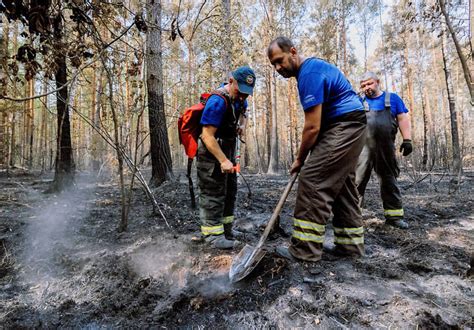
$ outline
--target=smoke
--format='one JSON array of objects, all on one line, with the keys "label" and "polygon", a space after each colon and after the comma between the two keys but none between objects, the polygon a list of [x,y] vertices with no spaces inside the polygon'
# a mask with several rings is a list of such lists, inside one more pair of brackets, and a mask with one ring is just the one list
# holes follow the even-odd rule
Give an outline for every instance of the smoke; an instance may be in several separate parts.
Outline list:
[{"label": "smoke", "polygon": [[90,190],[73,189],[51,197],[37,193],[39,195],[31,197],[40,200],[37,207],[38,211],[30,216],[28,220],[28,226],[25,232],[25,248],[22,258],[24,276],[26,280],[35,281],[56,277],[63,269],[65,260],[67,261],[68,250],[77,249],[77,230],[81,220],[87,217],[89,213],[86,200],[90,194]]},{"label": "smoke", "polygon": [[232,257],[229,255],[221,255],[212,257],[200,251],[194,254],[184,242],[191,240],[182,237],[184,241],[175,239],[167,236],[160,236],[159,240],[150,244],[144,243],[143,246],[131,253],[131,266],[141,277],[152,277],[168,284],[172,290],[177,291],[187,287],[193,287],[202,297],[207,298],[217,297],[230,292],[234,290],[228,277],[228,271]]},{"label": "smoke", "polygon": [[171,285],[177,288],[182,288],[187,285],[191,269],[193,264],[193,260],[185,250],[185,245],[181,242],[170,237],[161,236],[157,242],[139,249],[131,254],[131,265],[140,276],[147,277],[159,278]]},{"label": "smoke", "polygon": [[234,287],[232,286],[227,273],[223,274],[220,274],[206,279],[202,281],[198,289],[199,293],[205,298],[213,298],[221,296],[226,294],[234,290]]}]

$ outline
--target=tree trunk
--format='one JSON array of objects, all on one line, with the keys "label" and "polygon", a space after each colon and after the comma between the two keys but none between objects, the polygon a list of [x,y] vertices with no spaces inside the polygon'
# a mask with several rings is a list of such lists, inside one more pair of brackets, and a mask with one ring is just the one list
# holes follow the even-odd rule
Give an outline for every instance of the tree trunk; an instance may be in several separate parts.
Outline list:
[{"label": "tree trunk", "polygon": [[[47,143],[47,131],[48,123],[47,106],[47,102],[48,96],[44,96],[41,101],[42,105],[41,106],[42,111],[41,112],[41,116],[39,145],[40,155],[39,154],[40,160],[41,170],[43,173],[46,169],[46,162],[48,153],[47,152],[48,148]],[[45,75],[43,78],[44,79],[42,89],[42,94],[46,94],[48,87],[48,79]]]},{"label": "tree trunk", "polygon": [[[382,6],[383,8],[382,0],[379,0],[379,4],[378,8],[379,10],[378,15],[379,19],[380,31],[380,37],[382,45],[386,44],[385,43],[385,40],[383,28],[382,15]],[[386,56],[386,55],[384,51],[382,51],[382,59],[383,69],[385,88],[388,89],[387,67]]]},{"label": "tree trunk", "polygon": [[271,139],[270,148],[270,157],[268,169],[266,174],[277,174],[279,167],[279,158],[278,151],[279,153],[278,132],[277,99],[277,95],[276,80],[275,71],[272,71],[270,79],[271,92],[272,102],[271,109],[272,117],[271,134],[270,141]]},{"label": "tree trunk", "polygon": [[[0,33],[0,95],[7,95],[8,75],[8,52],[9,30],[9,24],[6,20],[2,23],[4,24],[1,35]],[[1,100],[0,103],[0,169],[4,168],[8,168],[9,141],[8,134],[8,116],[6,100]]]},{"label": "tree trunk", "polygon": [[409,105],[409,110],[411,113],[410,119],[411,121],[411,125],[413,133],[413,137],[414,139],[416,135],[415,114],[415,108],[414,95],[413,80],[412,69],[411,64],[409,60],[409,55],[410,53],[408,47],[408,42],[409,42],[408,38],[405,39],[404,58],[406,65],[407,75],[406,73],[407,81],[407,89]]},{"label": "tree trunk", "polygon": [[230,26],[231,22],[230,17],[231,19],[231,5],[230,0],[222,0],[223,18],[224,29],[223,31],[225,34],[223,38],[224,44],[224,48],[223,46],[224,51],[223,66],[223,81],[228,81],[228,75],[231,70],[232,49],[231,28]]},{"label": "tree trunk", "polygon": [[429,144],[428,140],[430,139],[428,128],[429,128],[427,112],[426,108],[425,97],[423,89],[423,88],[420,81],[420,85],[421,101],[421,106],[423,118],[423,147],[422,164],[422,168],[425,172],[428,168],[427,167],[428,162],[429,150]]},{"label": "tree trunk", "polygon": [[[60,191],[72,185],[74,180],[75,169],[71,139],[69,110],[67,102],[68,100],[68,86],[56,91],[57,103],[57,143],[55,167],[55,175],[52,187],[52,191]],[[58,68],[55,74],[56,84],[57,89],[63,87],[67,82],[67,74],[66,57],[63,52],[58,52],[56,62]],[[60,43],[62,38],[62,19],[59,15],[55,19],[54,30],[56,41]]]},{"label": "tree trunk", "polygon": [[471,100],[471,105],[474,105],[474,83],[467,61],[466,56],[463,54],[461,46],[458,39],[451,22],[448,11],[447,12],[446,4],[445,0],[439,0],[440,8],[445,19],[446,24],[455,46],[457,54],[461,63],[465,80],[470,94]]},{"label": "tree trunk", "polygon": [[257,131],[257,116],[256,114],[257,110],[256,103],[257,105],[256,94],[252,99],[252,112],[251,110],[252,118],[252,130],[255,143],[254,143],[256,150],[256,162],[258,174],[262,172],[262,159],[260,149],[260,143],[258,142],[262,139],[259,139]]},{"label": "tree trunk", "polygon": [[35,80],[33,77],[28,83],[28,94],[31,99],[28,102],[28,109],[27,116],[28,118],[26,128],[26,134],[28,146],[27,157],[27,165],[29,169],[33,169],[33,156],[34,134],[34,101],[33,97],[35,93],[34,92]]},{"label": "tree trunk", "polygon": [[445,33],[443,33],[442,40],[442,52],[444,68],[446,87],[447,94],[449,106],[451,126],[451,133],[453,153],[453,172],[457,178],[457,182],[451,182],[457,185],[459,182],[459,178],[462,172],[462,163],[460,149],[458,127],[457,120],[457,116],[455,104],[454,93],[451,78],[451,74],[450,70],[448,66],[448,61],[447,56],[448,52],[446,49],[446,38]]},{"label": "tree trunk", "polygon": [[150,136],[150,149],[152,164],[152,176],[150,182],[151,186],[158,186],[173,177],[171,155],[169,144],[164,105],[163,86],[163,77],[161,39],[161,1],[148,0],[147,5],[148,21],[151,22],[147,35],[146,44],[147,42],[147,81],[149,122]]}]

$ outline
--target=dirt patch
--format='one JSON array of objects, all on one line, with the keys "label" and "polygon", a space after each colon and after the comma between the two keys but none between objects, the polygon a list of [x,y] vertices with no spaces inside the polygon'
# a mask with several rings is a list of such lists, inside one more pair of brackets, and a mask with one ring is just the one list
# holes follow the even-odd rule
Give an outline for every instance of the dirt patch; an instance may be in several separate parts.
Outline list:
[{"label": "dirt patch", "polygon": [[[408,327],[431,328],[472,328],[474,298],[473,279],[467,276],[472,251],[474,228],[472,176],[468,171],[457,195],[449,195],[448,181],[441,176],[415,184],[402,177],[403,194],[410,230],[402,231],[385,225],[376,181],[370,181],[367,194],[367,207],[363,211],[365,225],[366,257],[362,259],[340,259],[325,255],[319,263],[290,263],[273,254],[274,246],[288,243],[295,192],[291,193],[280,217],[281,230],[274,231],[266,244],[267,254],[252,274],[242,282],[231,284],[227,275],[233,258],[240,251],[219,252],[204,244],[197,244],[190,238],[199,231],[198,212],[190,208],[187,180],[166,183],[154,192],[171,228],[160,218],[151,214],[151,206],[141,190],[136,188],[132,204],[129,231],[120,235],[116,230],[120,218],[119,191],[115,185],[104,182],[98,184],[88,175],[79,176],[76,189],[66,194],[44,195],[51,177],[26,174],[0,177],[0,301],[0,322],[5,327],[138,327],[313,328],[361,328]],[[255,246],[289,177],[249,175],[247,179],[252,189],[251,199],[243,183],[239,187],[236,227],[245,232],[245,242]],[[328,225],[327,240],[332,241],[331,229]]]}]

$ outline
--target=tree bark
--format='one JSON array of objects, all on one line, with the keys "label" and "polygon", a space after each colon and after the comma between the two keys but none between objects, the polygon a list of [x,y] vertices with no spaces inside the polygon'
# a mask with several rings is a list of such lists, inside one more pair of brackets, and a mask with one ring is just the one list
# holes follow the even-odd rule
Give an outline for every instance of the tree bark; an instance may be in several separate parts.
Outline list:
[{"label": "tree bark", "polygon": [[[6,95],[7,93],[8,78],[7,74],[8,70],[8,52],[9,30],[9,24],[6,20],[2,30],[2,34],[0,34],[0,95]],[[8,168],[9,141],[8,136],[8,114],[6,105],[7,101],[2,99],[0,102],[0,168]]]},{"label": "tree bark", "polygon": [[279,158],[278,151],[279,153],[278,132],[278,126],[277,103],[277,93],[275,72],[274,70],[270,75],[270,84],[272,101],[271,106],[271,110],[272,118],[271,123],[270,148],[270,157],[268,169],[266,174],[277,174],[279,167]]},{"label": "tree bark", "polygon": [[[48,150],[47,141],[48,141],[47,136],[48,118],[47,111],[47,104],[48,96],[44,96],[41,101],[42,102],[41,109],[42,109],[41,114],[40,135],[39,142],[40,158],[41,170],[43,173],[46,169],[46,163],[48,155],[47,150]],[[46,95],[48,84],[48,79],[45,75],[43,78],[44,79],[42,89],[42,93]]]},{"label": "tree bark", "polygon": [[[64,87],[56,92],[57,102],[57,143],[55,169],[55,174],[52,186],[52,191],[60,191],[72,185],[74,180],[75,171],[75,167],[73,159],[73,154],[70,127],[70,119],[68,105],[68,87]],[[57,89],[67,83],[67,74],[66,57],[63,52],[58,52],[56,62],[58,68],[55,74],[56,84]],[[55,18],[54,31],[56,42],[62,43],[62,17],[59,15]]]},{"label": "tree bark", "polygon": [[457,54],[461,63],[465,80],[470,94],[471,100],[471,105],[474,105],[474,83],[467,61],[466,57],[463,52],[460,44],[451,22],[449,14],[447,10],[445,0],[439,0],[440,8],[445,19],[446,24],[449,32],[451,36],[456,49]]},{"label": "tree bark", "polygon": [[223,30],[225,34],[223,38],[224,43],[224,47],[223,70],[223,81],[226,81],[231,70],[232,57],[232,50],[231,27],[230,28],[231,21],[231,5],[230,0],[222,0],[223,18],[224,30]]},{"label": "tree bark", "polygon": [[450,117],[451,125],[451,133],[453,153],[453,171],[455,175],[458,179],[458,181],[453,183],[459,183],[459,178],[462,172],[462,163],[460,149],[459,136],[457,118],[456,106],[455,102],[450,70],[448,66],[447,52],[446,47],[446,40],[445,33],[443,33],[442,40],[442,53],[444,68],[446,88],[449,106]]},{"label": "tree bark", "polygon": [[164,105],[163,86],[163,79],[161,33],[161,1],[148,0],[147,5],[148,21],[150,22],[146,40],[147,46],[147,81],[149,122],[150,136],[150,149],[152,164],[152,176],[150,182],[151,186],[158,186],[173,177],[171,155],[169,144]]},{"label": "tree bark", "polygon": [[409,60],[409,55],[410,53],[408,45],[408,36],[405,40],[404,55],[405,65],[406,63],[407,90],[409,106],[409,110],[411,113],[410,119],[411,121],[411,126],[413,134],[413,139],[415,138],[416,134],[415,110],[414,92],[413,83],[413,77],[411,64]]}]

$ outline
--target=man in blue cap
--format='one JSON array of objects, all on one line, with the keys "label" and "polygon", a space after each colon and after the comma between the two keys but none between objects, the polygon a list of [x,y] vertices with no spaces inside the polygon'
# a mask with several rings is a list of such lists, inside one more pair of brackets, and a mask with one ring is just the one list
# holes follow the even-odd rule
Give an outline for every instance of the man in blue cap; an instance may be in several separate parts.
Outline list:
[{"label": "man in blue cap", "polygon": [[211,95],[206,103],[201,120],[202,132],[199,143],[197,158],[198,185],[200,190],[199,203],[201,226],[201,232],[203,239],[214,247],[220,249],[232,249],[238,242],[234,239],[237,233],[231,229],[234,218],[234,211],[237,189],[237,176],[234,169],[236,141],[245,123],[245,113],[247,106],[247,96],[253,94],[256,78],[253,70],[246,66],[238,68],[231,73],[228,83],[224,84]]}]

